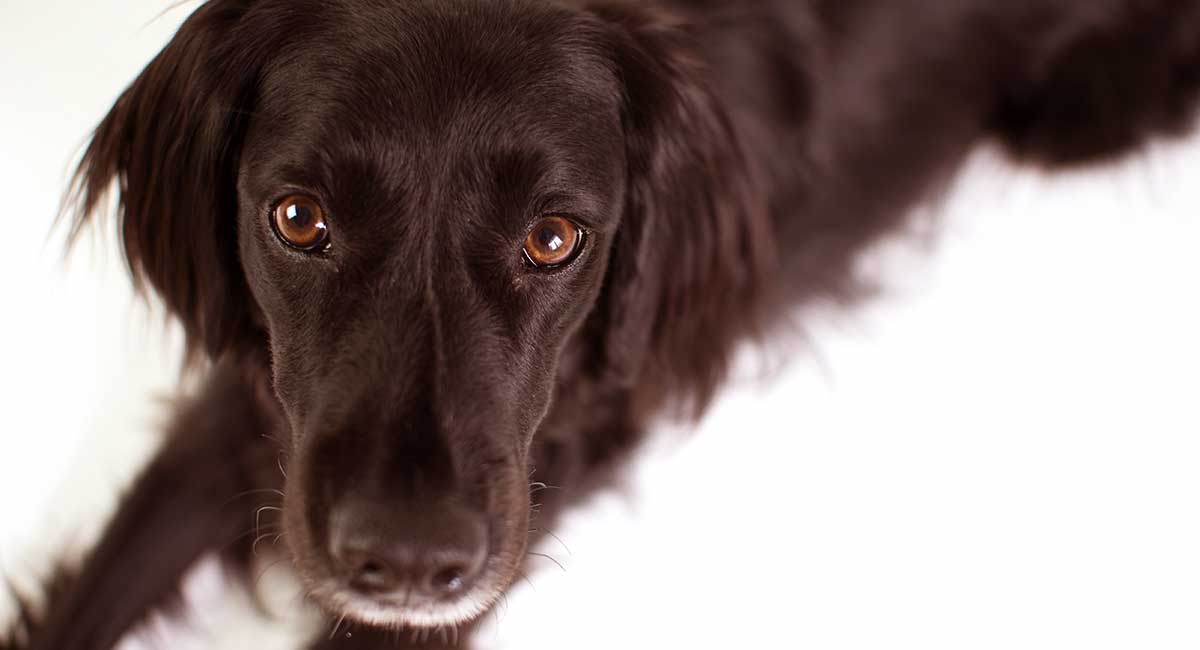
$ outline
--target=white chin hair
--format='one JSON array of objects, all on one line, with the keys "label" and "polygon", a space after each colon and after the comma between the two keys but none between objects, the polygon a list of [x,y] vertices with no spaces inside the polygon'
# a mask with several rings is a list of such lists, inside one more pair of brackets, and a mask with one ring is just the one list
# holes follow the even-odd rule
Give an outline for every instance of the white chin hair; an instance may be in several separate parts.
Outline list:
[{"label": "white chin hair", "polygon": [[487,601],[470,592],[454,603],[413,607],[409,606],[403,607],[386,605],[369,598],[339,592],[333,595],[332,600],[337,610],[345,614],[346,619],[369,625],[387,628],[420,628],[435,629],[463,624],[475,618],[487,610]]}]

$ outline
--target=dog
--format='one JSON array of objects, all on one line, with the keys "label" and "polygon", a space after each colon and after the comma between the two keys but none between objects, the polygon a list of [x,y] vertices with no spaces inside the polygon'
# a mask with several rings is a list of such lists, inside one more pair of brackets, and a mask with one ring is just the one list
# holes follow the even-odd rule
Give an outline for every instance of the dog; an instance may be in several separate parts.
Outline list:
[{"label": "dog", "polygon": [[[396,648],[393,631],[469,627],[493,607],[520,572],[526,549],[564,508],[603,487],[637,447],[651,417],[670,409],[698,417],[722,382],[737,344],[770,335],[796,307],[816,301],[852,302],[862,293],[852,269],[858,252],[901,226],[908,209],[941,187],[977,143],[995,140],[1018,161],[1053,169],[1108,160],[1192,127],[1200,92],[1200,1],[982,1],[605,2],[296,0],[207,0],[118,100],[85,150],[72,196],[76,232],[89,224],[116,182],[123,247],[136,281],[159,297],[185,328],[190,363],[207,374],[203,391],[177,408],[166,443],[132,486],[100,541],[80,567],[55,577],[41,612],[28,607],[5,649],[111,649],[129,629],[175,601],[181,576],[200,557],[215,551],[236,574],[249,577],[256,531],[278,531],[307,594],[333,617],[356,623],[354,636],[314,639],[312,648]],[[248,495],[278,495],[277,509],[255,510]],[[414,647],[438,645],[419,634]]]}]

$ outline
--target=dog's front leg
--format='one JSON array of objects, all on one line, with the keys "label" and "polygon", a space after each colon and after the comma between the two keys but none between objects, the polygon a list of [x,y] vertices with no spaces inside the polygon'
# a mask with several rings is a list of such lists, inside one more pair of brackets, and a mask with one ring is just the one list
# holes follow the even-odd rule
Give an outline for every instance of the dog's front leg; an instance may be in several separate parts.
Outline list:
[{"label": "dog's front leg", "polygon": [[[113,647],[133,628],[155,611],[170,606],[177,598],[181,578],[204,553],[215,552],[238,569],[247,567],[256,524],[256,506],[272,502],[283,479],[277,466],[278,447],[266,437],[268,426],[254,389],[237,368],[230,365],[215,368],[203,393],[178,411],[166,443],[125,494],[97,546],[86,557],[81,567],[49,595],[43,616],[26,616],[29,626],[19,647],[34,650],[105,650]],[[263,509],[264,516],[275,511]],[[268,525],[266,516],[259,523]]]}]

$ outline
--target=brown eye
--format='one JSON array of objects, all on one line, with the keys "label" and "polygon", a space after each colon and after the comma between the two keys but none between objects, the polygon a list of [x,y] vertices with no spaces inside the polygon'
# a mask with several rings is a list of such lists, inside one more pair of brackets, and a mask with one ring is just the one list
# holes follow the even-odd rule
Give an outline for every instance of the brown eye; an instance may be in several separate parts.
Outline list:
[{"label": "brown eye", "polygon": [[563,265],[573,260],[580,250],[583,239],[583,232],[577,225],[565,217],[557,216],[549,216],[538,221],[526,237],[523,250],[527,259],[534,267],[549,268]]},{"label": "brown eye", "polygon": [[313,200],[303,195],[294,195],[286,198],[275,207],[273,214],[273,223],[276,234],[290,246],[307,251],[318,250],[328,243],[328,230],[323,209]]}]

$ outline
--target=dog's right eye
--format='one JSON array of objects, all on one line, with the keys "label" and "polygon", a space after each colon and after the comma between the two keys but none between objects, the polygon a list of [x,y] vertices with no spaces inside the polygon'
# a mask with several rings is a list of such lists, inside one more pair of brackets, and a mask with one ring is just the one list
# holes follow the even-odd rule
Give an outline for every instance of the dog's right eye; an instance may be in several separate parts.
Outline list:
[{"label": "dog's right eye", "polygon": [[329,247],[329,233],[324,211],[316,201],[304,195],[292,195],[279,202],[272,212],[273,228],[278,237],[291,247],[306,251],[322,250]]}]

